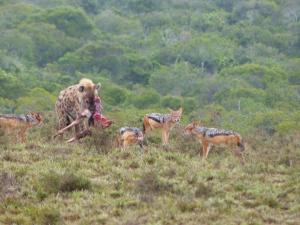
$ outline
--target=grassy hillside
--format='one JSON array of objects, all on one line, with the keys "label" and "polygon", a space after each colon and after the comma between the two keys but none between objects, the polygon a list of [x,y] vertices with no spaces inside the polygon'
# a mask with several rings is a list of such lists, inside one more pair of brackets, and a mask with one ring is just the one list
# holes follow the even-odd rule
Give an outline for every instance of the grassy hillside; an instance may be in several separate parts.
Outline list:
[{"label": "grassy hillside", "polygon": [[286,224],[295,225],[299,223],[300,215],[300,187],[299,172],[300,166],[299,142],[274,142],[274,140],[259,139],[247,142],[246,165],[242,166],[229,150],[214,148],[206,162],[201,161],[198,150],[199,145],[194,144],[193,140],[178,138],[172,141],[171,148],[162,150],[161,147],[148,146],[147,153],[142,154],[138,148],[133,148],[123,151],[116,149],[111,149],[107,152],[99,146],[99,136],[94,135],[83,144],[66,145],[51,141],[45,142],[34,141],[21,145],[12,145],[0,151],[0,182],[1,186],[0,224],[119,224],[261,224]]}]

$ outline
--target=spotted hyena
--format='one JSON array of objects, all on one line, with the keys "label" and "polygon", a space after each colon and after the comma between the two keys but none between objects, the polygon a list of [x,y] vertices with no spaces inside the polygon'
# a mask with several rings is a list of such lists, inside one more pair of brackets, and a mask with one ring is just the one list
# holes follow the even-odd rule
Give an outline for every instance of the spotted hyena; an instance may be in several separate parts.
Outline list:
[{"label": "spotted hyena", "polygon": [[[84,78],[80,80],[78,84],[71,86],[61,91],[58,98],[56,102],[55,109],[58,119],[58,129],[60,130],[64,128],[69,125],[79,117],[81,116],[84,110],[88,109],[93,106],[95,96],[97,96],[99,87],[100,89],[100,84],[95,84],[89,79]],[[83,131],[87,128],[87,121],[82,120],[79,124],[75,125],[75,130],[76,134]],[[60,134],[61,136],[64,134]]]}]

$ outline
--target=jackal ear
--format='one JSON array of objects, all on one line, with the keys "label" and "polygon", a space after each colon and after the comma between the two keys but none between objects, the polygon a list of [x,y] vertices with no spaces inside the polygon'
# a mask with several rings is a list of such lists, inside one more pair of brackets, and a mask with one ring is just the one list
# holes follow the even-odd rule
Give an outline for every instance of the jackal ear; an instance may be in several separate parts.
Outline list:
[{"label": "jackal ear", "polygon": [[200,126],[201,122],[200,120],[195,121],[197,120],[193,121],[193,125],[196,126]]},{"label": "jackal ear", "polygon": [[175,111],[173,110],[172,109],[168,107],[167,109],[171,112]]},{"label": "jackal ear", "polygon": [[83,92],[84,90],[84,86],[82,85],[80,86],[79,87],[79,92]]},{"label": "jackal ear", "polygon": [[102,86],[101,87],[101,83],[99,83],[95,85],[95,89],[98,90],[100,90]]},{"label": "jackal ear", "polygon": [[181,106],[177,111],[181,113],[182,113],[183,109]]}]

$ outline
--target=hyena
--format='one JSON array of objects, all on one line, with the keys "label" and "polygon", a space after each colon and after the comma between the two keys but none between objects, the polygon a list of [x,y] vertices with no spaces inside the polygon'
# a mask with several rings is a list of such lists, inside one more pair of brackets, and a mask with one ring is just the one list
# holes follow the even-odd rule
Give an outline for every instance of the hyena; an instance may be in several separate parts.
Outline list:
[{"label": "hyena", "polygon": [[[64,131],[73,126],[75,126],[75,134],[77,135],[81,132],[87,131],[88,126],[87,121],[83,120],[83,118],[90,118],[91,111],[90,109],[94,107],[94,101],[100,87],[100,84],[94,84],[90,79],[82,78],[78,84],[69,87],[61,91],[58,98],[56,102],[55,109],[58,119],[58,127],[59,131],[57,135],[63,136]],[[77,123],[71,123],[75,121]]]}]

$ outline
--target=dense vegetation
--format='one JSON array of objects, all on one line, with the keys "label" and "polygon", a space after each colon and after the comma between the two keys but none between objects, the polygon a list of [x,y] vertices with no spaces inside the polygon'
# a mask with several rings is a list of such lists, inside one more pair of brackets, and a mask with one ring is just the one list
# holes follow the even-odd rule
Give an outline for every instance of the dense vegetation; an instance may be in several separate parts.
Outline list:
[{"label": "dense vegetation", "polygon": [[[299,149],[300,99],[300,5],[298,0],[125,0],[0,0],[0,113],[24,113],[30,111],[42,111],[46,117],[45,126],[34,131],[30,137],[34,144],[8,146],[5,137],[0,136],[0,224],[62,224],[157,224],[228,224],[296,224],[300,220]],[[79,81],[83,76],[102,83],[101,97],[104,103],[104,113],[117,122],[116,126],[127,125],[141,126],[141,116],[150,111],[167,112],[166,108],[184,107],[183,124],[193,119],[202,120],[208,126],[215,126],[237,130],[246,138],[249,164],[242,168],[228,153],[213,153],[209,164],[199,162],[195,142],[183,141],[179,134],[173,140],[170,152],[159,150],[157,136],[150,138],[152,152],[142,157],[137,151],[127,151],[119,155],[118,149],[105,156],[91,137],[85,144],[72,147],[54,142],[51,138],[55,126],[52,118],[55,100],[60,90]]]},{"label": "dense vegetation", "polygon": [[257,129],[271,135],[277,132],[292,132],[299,126],[300,92],[300,40],[299,3],[295,0],[283,1],[279,0],[249,1],[228,0],[224,1],[182,1],[178,0],[158,1],[127,0],[123,1],[80,0],[34,1],[8,1],[2,0],[0,11],[0,67],[0,112],[5,113],[22,113],[30,109],[41,111],[52,110],[55,99],[61,89],[76,82],[84,76],[103,83],[102,94],[107,113],[112,109],[177,107],[182,104],[185,109],[185,115],[219,125],[246,131]]}]

